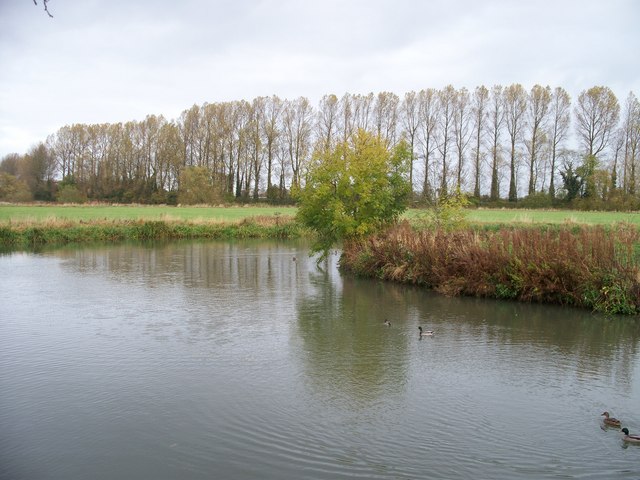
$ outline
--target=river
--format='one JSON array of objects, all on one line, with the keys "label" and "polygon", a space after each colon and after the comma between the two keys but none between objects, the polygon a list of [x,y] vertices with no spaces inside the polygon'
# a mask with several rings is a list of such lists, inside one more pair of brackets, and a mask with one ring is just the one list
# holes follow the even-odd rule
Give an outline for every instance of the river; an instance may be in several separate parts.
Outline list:
[{"label": "river", "polygon": [[[132,244],[7,253],[0,256],[0,479],[342,479],[445,479],[640,478],[640,446],[623,443],[619,429],[603,427],[601,413],[608,410],[633,432],[640,433],[640,319],[610,318],[568,308],[464,298],[449,298],[418,288],[340,275],[335,254],[318,267],[303,242],[238,241]],[[419,337],[418,326],[435,331],[432,337]]]}]

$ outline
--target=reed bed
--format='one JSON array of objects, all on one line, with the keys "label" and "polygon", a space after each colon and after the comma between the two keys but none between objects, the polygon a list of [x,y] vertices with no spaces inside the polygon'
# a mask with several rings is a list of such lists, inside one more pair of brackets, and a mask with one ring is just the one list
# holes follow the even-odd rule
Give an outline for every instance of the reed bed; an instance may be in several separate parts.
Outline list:
[{"label": "reed bed", "polygon": [[406,221],[389,230],[370,238],[348,242],[344,245],[341,267],[360,275],[424,286],[448,295],[463,295],[575,306],[613,314],[640,314],[640,236],[637,227],[622,224],[614,226],[571,226],[502,228],[498,230],[467,229],[454,231],[436,230],[415,230]]}]

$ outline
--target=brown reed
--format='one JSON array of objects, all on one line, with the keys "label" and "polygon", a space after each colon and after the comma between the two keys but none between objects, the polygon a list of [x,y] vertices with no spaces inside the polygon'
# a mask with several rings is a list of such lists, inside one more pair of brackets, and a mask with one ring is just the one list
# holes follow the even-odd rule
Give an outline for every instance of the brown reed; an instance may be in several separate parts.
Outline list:
[{"label": "brown reed", "polygon": [[406,221],[385,232],[365,239],[348,242],[344,245],[341,267],[360,275],[426,286],[448,295],[465,295],[577,306],[610,313],[640,314],[640,235],[636,228],[626,225],[611,227],[570,226],[548,227],[505,228],[495,231],[467,229],[447,232],[443,230],[415,230]]}]

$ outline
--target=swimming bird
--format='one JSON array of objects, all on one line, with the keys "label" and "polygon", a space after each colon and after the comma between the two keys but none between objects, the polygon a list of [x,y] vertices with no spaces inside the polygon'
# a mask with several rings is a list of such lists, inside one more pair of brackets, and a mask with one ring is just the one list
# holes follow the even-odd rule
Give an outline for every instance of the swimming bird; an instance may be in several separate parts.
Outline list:
[{"label": "swimming bird", "polygon": [[433,336],[433,331],[429,330],[423,331],[422,327],[420,325],[419,328],[418,326],[420,334],[418,335],[423,336]]},{"label": "swimming bird", "polygon": [[629,430],[626,428],[622,428],[622,433],[624,434],[623,439],[624,441],[632,443],[640,443],[640,435],[631,435],[629,434]]},{"label": "swimming bird", "polygon": [[385,319],[384,324],[384,325],[389,327],[391,326],[391,322],[387,319]]},{"label": "swimming bird", "polygon": [[610,417],[609,411],[605,411],[600,415],[605,417],[603,423],[604,421],[604,424],[609,426],[620,427],[621,425],[621,421],[613,417]]}]

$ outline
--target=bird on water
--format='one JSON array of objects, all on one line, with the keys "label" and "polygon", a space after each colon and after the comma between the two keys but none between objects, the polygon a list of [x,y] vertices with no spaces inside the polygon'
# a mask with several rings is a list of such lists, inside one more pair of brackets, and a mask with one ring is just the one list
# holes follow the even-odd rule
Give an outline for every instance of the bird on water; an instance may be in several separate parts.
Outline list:
[{"label": "bird on water", "polygon": [[622,433],[624,434],[623,439],[624,441],[632,443],[636,443],[640,444],[640,435],[632,435],[630,434],[628,429],[626,428],[622,428]]},{"label": "bird on water", "polygon": [[431,330],[425,330],[424,332],[421,326],[419,326],[419,335],[422,336],[433,336],[433,333],[435,333]]},{"label": "bird on water", "polygon": [[605,411],[600,415],[605,417],[603,421],[605,425],[617,427],[621,427],[621,422],[618,418],[610,417],[609,411]]}]

